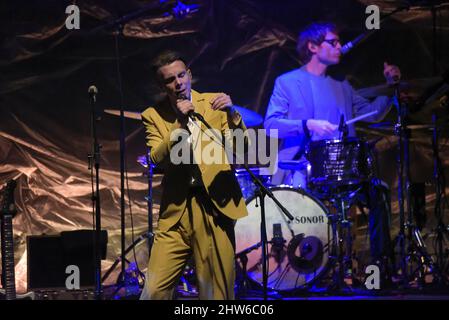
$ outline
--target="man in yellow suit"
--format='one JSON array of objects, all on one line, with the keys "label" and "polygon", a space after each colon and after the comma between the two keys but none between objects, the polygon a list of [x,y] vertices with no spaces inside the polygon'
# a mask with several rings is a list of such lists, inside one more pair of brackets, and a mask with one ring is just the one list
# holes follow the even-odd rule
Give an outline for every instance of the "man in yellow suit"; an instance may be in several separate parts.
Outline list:
[{"label": "man in yellow suit", "polygon": [[[183,58],[175,52],[167,51],[162,53],[153,60],[152,66],[157,81],[166,96],[163,101],[145,110],[141,115],[146,131],[147,144],[150,149],[150,160],[164,169],[163,188],[159,216],[158,228],[155,234],[146,280],[141,299],[172,299],[175,287],[189,258],[193,255],[198,283],[200,299],[234,299],[235,263],[234,257],[235,248],[234,224],[236,219],[246,216],[247,210],[239,185],[228,161],[214,161],[199,158],[210,143],[218,143],[210,133],[206,138],[210,137],[208,143],[203,142],[206,127],[196,118],[192,116],[192,112],[200,114],[209,125],[224,137],[229,137],[230,130],[240,129],[246,134],[246,129],[241,116],[234,108],[230,96],[223,93],[199,93],[191,89],[192,74]],[[193,153],[186,158],[192,160],[188,163],[179,161],[180,156],[185,157],[186,150]]]}]

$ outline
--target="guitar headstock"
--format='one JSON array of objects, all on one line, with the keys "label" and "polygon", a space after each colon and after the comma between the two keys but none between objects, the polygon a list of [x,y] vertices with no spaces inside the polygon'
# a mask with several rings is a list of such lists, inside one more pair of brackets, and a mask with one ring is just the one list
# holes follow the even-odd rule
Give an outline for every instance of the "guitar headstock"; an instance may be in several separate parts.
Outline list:
[{"label": "guitar headstock", "polygon": [[14,216],[17,212],[14,199],[14,192],[17,185],[17,182],[14,180],[10,180],[1,192],[2,198],[0,210],[0,216],[9,215],[10,215]]}]

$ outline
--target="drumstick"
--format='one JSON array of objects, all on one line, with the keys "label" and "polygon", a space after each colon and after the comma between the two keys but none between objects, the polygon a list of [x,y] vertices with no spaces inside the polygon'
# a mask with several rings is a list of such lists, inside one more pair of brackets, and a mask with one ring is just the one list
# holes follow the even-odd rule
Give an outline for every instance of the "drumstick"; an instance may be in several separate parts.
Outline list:
[{"label": "drumstick", "polygon": [[361,120],[370,116],[373,115],[377,114],[379,112],[376,110],[365,114],[349,120],[347,122],[346,120],[346,125],[349,125],[357,121]]}]

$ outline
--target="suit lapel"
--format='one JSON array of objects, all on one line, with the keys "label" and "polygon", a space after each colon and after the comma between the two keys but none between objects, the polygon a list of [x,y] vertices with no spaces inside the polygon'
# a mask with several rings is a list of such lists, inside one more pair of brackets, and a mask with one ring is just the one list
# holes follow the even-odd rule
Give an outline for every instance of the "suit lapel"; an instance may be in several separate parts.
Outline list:
[{"label": "suit lapel", "polygon": [[193,90],[191,92],[192,98],[192,102],[195,108],[195,112],[196,112],[204,116],[206,109],[204,105],[206,102],[204,97],[205,96]]},{"label": "suit lapel", "polygon": [[299,69],[298,74],[298,79],[297,79],[299,91],[304,101],[306,106],[312,106],[307,108],[306,107],[307,116],[311,118],[315,117],[314,116],[314,106],[313,93],[310,82],[308,78],[302,75],[303,70]]},{"label": "suit lapel", "polygon": [[[203,94],[201,94],[193,90],[191,92],[192,98],[192,102],[194,106],[196,112],[203,116],[204,118],[206,112],[205,103],[207,102]],[[198,122],[203,130],[204,128],[204,124],[198,120],[197,119],[197,124]]]},{"label": "suit lapel", "polygon": [[168,98],[164,100],[164,101],[161,105],[161,110],[160,114],[164,121],[163,121],[166,128],[168,132],[169,132],[172,125],[176,120],[176,115],[170,103]]}]

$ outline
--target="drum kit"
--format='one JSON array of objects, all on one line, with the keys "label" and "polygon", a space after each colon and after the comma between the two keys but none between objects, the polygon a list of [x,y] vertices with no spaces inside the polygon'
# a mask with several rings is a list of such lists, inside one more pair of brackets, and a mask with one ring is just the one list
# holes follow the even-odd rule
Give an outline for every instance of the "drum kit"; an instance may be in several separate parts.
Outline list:
[{"label": "drum kit", "polygon": [[[348,138],[344,140],[323,140],[310,143],[306,154],[307,161],[288,161],[279,163],[280,168],[288,170],[307,170],[307,189],[284,185],[269,187],[276,199],[285,206],[294,218],[291,222],[281,213],[277,205],[270,199],[265,200],[266,233],[272,237],[268,254],[268,289],[278,292],[308,290],[332,270],[332,289],[343,289],[346,285],[346,276],[352,272],[352,247],[351,222],[348,216],[348,211],[363,183],[371,177],[370,163],[366,143],[356,138]],[[261,223],[260,200],[256,190],[247,201],[248,216],[238,220],[235,227],[237,254],[242,269],[252,281],[262,285],[262,269],[260,237],[259,227]],[[331,205],[324,205],[323,198]],[[253,248],[250,252],[246,248]]]},{"label": "drum kit", "polygon": [[[247,169],[237,168],[235,173],[245,199],[249,215],[237,221],[235,226],[237,279],[237,295],[242,297],[248,294],[248,288],[271,290],[275,292],[294,292],[310,290],[327,278],[326,290],[348,288],[348,283],[362,283],[352,273],[354,265],[352,218],[348,214],[364,184],[374,177],[374,168],[372,152],[372,145],[361,139],[346,136],[343,129],[342,139],[313,141],[308,144],[305,160],[295,160],[279,162],[278,168],[286,170],[307,172],[307,188],[287,185],[271,185],[270,176],[264,176],[258,167],[251,168],[252,175]],[[398,237],[399,241],[401,265],[397,271],[406,287],[413,272],[406,268],[417,251],[421,270],[432,270],[435,279],[443,282],[443,249],[440,245],[436,263],[427,252],[418,229],[414,227],[410,210],[410,202],[408,147],[410,131],[431,129],[436,132],[442,127],[435,124],[421,124],[413,126],[406,122],[406,103],[399,103],[397,98],[398,120],[395,124],[375,124],[369,128],[379,132],[392,129],[398,137],[398,193],[400,229]],[[243,119],[248,127],[259,126],[263,121],[262,117],[253,111],[239,107]],[[367,96],[376,96],[388,89],[383,86],[361,89],[360,94]],[[271,197],[260,197],[260,187],[254,184],[254,175],[266,187],[276,200]],[[264,251],[260,229],[264,215],[266,234],[272,237]],[[439,240],[448,234],[448,229],[442,222],[442,213],[439,211]],[[140,112],[124,112],[126,117],[140,120]],[[139,157],[139,162],[148,169],[147,157]],[[441,180],[442,168],[438,161],[437,178]],[[282,212],[285,208],[294,219],[292,221]],[[116,110],[104,110],[110,114],[118,114]],[[438,148],[434,148],[434,157],[438,159]],[[417,80],[415,85],[429,86]],[[261,207],[264,207],[265,214],[261,216]],[[410,81],[409,87],[415,83]],[[284,208],[280,209],[279,202]]]}]

